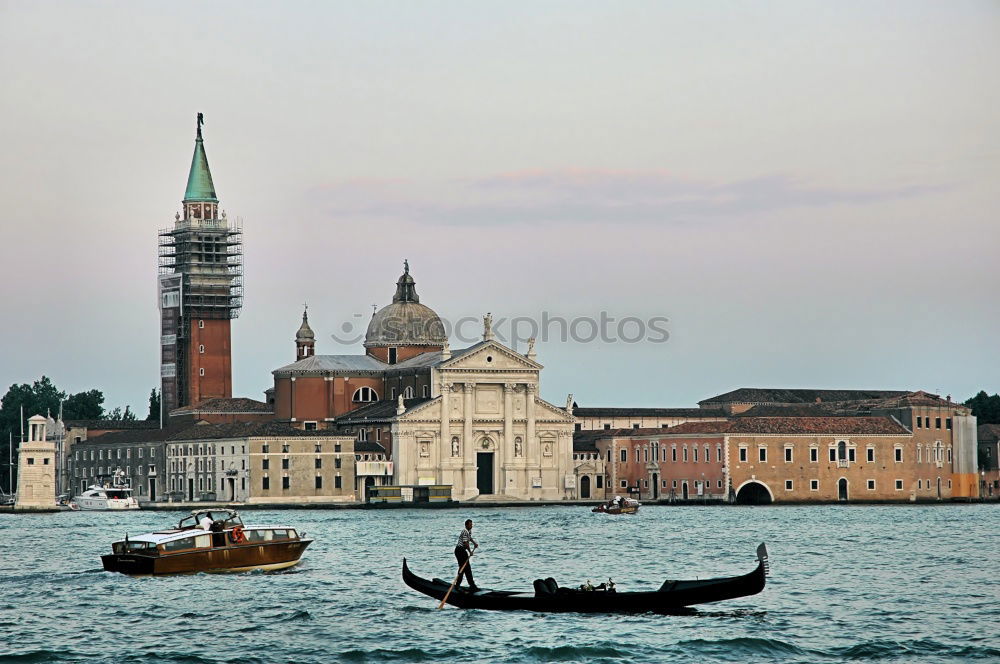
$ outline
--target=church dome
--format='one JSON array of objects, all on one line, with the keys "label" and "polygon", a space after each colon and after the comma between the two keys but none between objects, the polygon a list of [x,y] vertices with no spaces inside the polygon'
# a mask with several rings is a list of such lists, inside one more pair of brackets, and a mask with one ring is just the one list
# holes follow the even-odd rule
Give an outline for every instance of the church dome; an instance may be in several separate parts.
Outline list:
[{"label": "church dome", "polygon": [[373,316],[369,324],[364,345],[366,348],[396,346],[444,346],[447,338],[442,321],[432,309],[420,303],[415,288],[415,282],[409,271],[408,263],[404,263],[404,274],[400,276],[392,303],[377,311]]},{"label": "church dome", "polygon": [[308,322],[307,311],[304,311],[302,319],[302,323],[296,334],[296,341],[311,341],[315,339],[315,335]]}]

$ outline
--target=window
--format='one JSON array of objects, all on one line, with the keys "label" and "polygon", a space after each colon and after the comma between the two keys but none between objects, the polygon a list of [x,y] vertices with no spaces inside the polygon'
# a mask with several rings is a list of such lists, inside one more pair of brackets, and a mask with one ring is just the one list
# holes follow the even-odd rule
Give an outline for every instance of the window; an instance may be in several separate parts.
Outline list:
[{"label": "window", "polygon": [[923,488],[923,484],[921,479],[918,479],[918,484],[917,486],[918,490]]},{"label": "window", "polygon": [[128,448],[126,451],[126,459],[131,459],[131,452],[132,452],[131,448]]},{"label": "window", "polygon": [[767,447],[761,447],[758,449],[759,455],[759,462],[767,462]]},{"label": "window", "polygon": [[269,477],[265,476],[262,479],[262,490],[266,490],[265,491],[269,490]]},{"label": "window", "polygon": [[397,348],[393,347],[388,348],[388,364],[393,364],[397,363]]},{"label": "window", "polygon": [[624,463],[627,462],[627,450],[625,449],[621,449],[620,452],[620,461]]},{"label": "window", "polygon": [[603,426],[604,430],[609,430],[611,429],[611,425],[607,423],[606,422]]},{"label": "window", "polygon": [[868,447],[866,451],[867,453],[867,462],[872,464],[875,460],[874,454],[875,452],[874,448],[870,447]]},{"label": "window", "polygon": [[316,457],[315,460],[315,469],[321,469],[322,467],[322,460],[320,457]]},{"label": "window", "polygon": [[381,442],[382,436],[382,430],[383,429],[380,428],[376,429],[376,441],[377,441]]},{"label": "window", "polygon": [[676,446],[673,446],[671,452],[671,461],[676,463],[677,459],[677,450]]},{"label": "window", "polygon": [[27,460],[28,465],[34,465],[34,458],[29,457]]},{"label": "window", "polygon": [[266,454],[269,453],[269,444],[266,443],[262,445],[262,453]]},{"label": "window", "polygon": [[739,462],[747,462],[747,456],[748,452],[746,447],[739,447]]},{"label": "window", "polygon": [[837,451],[835,447],[831,447],[829,450],[829,461],[832,462],[836,462],[837,460]]},{"label": "window", "polygon": [[368,433],[367,429],[359,429],[358,434],[358,440],[361,442],[366,442],[368,439]]},{"label": "window", "polygon": [[601,475],[597,475],[595,478],[595,485],[597,489],[603,488],[603,481],[604,477]]},{"label": "window", "polygon": [[269,460],[268,458],[264,458],[263,460],[262,458],[261,466],[262,470],[269,470]]},{"label": "window", "polygon": [[818,462],[818,448],[814,447],[810,447],[810,462]]},{"label": "window", "polygon": [[407,386],[403,391],[402,395],[404,399],[410,399],[414,398],[414,388],[411,386]]},{"label": "window", "polygon": [[334,451],[337,453],[341,452],[341,444],[339,443],[335,443],[334,447]]},{"label": "window", "polygon": [[793,461],[793,447],[784,447],[784,459],[786,463]]},{"label": "window", "polygon": [[321,444],[317,442],[314,446],[314,451],[317,455],[321,453]]},{"label": "window", "polygon": [[947,459],[948,463],[952,463],[953,459],[952,454],[952,449],[950,446],[947,450]]},{"label": "window", "polygon": [[429,386],[425,385],[423,386],[422,387],[422,397],[424,398],[428,398],[429,396]]},{"label": "window", "polygon": [[692,450],[693,456],[692,460],[696,463],[698,462],[698,447],[694,446]]},{"label": "window", "polygon": [[203,377],[204,375],[205,377],[205,369],[203,368],[199,368],[199,376]]},{"label": "window", "polygon": [[[373,389],[367,386],[358,388],[353,394],[352,401],[356,403],[362,403],[378,401],[379,399],[377,392]],[[395,391],[393,393],[395,396]]]},{"label": "window", "polygon": [[852,447],[848,449],[848,458],[849,462],[853,463],[856,462],[856,449]]},{"label": "window", "polygon": [[341,489],[342,487],[342,478],[339,474],[335,476],[335,489]]},{"label": "window", "polygon": [[200,320],[199,319],[198,324],[199,329],[203,329],[205,327],[204,320]]},{"label": "window", "polygon": [[903,458],[902,457],[902,452],[903,452],[902,448],[896,446],[895,451],[895,462],[902,462]]},{"label": "window", "polygon": [[627,488],[628,484],[627,485],[627,480],[621,480],[620,483],[620,487],[623,488]]},{"label": "window", "polygon": [[286,490],[290,488],[290,479],[287,475],[282,477],[282,490]]},{"label": "window", "polygon": [[313,421],[304,422],[304,430],[309,431],[313,431],[317,430],[317,422]]},{"label": "window", "polygon": [[322,477],[318,475],[315,478],[315,489],[322,489]]},{"label": "window", "polygon": [[644,479],[643,482],[643,484],[644,488],[648,488],[648,479]]},{"label": "window", "polygon": [[286,444],[282,444],[282,453],[285,454],[289,453],[289,444],[285,443]]},{"label": "window", "polygon": [[875,491],[876,485],[875,480],[871,479],[867,480],[867,489],[871,491]]},{"label": "window", "polygon": [[338,469],[341,468],[342,464],[341,458],[339,456],[335,458],[334,462],[335,466],[334,467]]},{"label": "window", "polygon": [[903,490],[903,480],[899,479],[895,479],[895,490],[899,491]]},{"label": "window", "polygon": [[793,480],[785,480],[785,491],[789,491],[793,490]]},{"label": "window", "polygon": [[282,461],[282,469],[286,470],[289,469],[289,465],[290,459],[288,458],[283,458]]},{"label": "window", "polygon": [[684,463],[688,462],[688,449],[687,445],[684,445],[682,449],[682,457]]},{"label": "window", "polygon": [[950,418],[946,418],[946,429],[951,430],[952,428],[952,418],[948,417]]},{"label": "window", "polygon": [[717,445],[716,450],[717,453],[716,458],[717,462],[722,462],[723,460],[723,454],[722,447],[721,445]]},{"label": "window", "polygon": [[198,349],[200,354],[204,354],[205,350],[205,346],[203,344],[199,344],[199,345]]},{"label": "window", "polygon": [[922,416],[917,416],[916,419],[916,428],[922,428]]},{"label": "window", "polygon": [[818,489],[819,485],[818,480],[814,479],[810,481],[810,490],[813,491],[818,491]]}]

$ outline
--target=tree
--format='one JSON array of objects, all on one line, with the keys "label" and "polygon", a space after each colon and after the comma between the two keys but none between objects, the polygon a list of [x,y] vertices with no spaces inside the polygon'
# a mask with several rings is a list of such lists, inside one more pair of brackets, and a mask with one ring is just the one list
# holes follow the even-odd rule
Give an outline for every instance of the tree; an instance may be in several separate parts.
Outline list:
[{"label": "tree", "polygon": [[124,413],[122,415],[121,420],[130,422],[132,421],[136,421],[137,417],[134,412],[131,411],[129,405],[126,405]]},{"label": "tree", "polygon": [[160,398],[159,393],[155,387],[151,391],[149,398],[149,412],[146,420],[148,421],[159,420],[160,416]]},{"label": "tree", "polygon": [[63,403],[63,420],[91,420],[102,419],[104,415],[103,403],[105,398],[100,390],[94,389],[87,391],[69,395]]},{"label": "tree", "polygon": [[980,391],[977,395],[965,401],[965,405],[969,406],[972,410],[972,414],[976,416],[979,424],[985,424],[989,423],[1000,424],[1000,394],[989,395],[984,391]]}]

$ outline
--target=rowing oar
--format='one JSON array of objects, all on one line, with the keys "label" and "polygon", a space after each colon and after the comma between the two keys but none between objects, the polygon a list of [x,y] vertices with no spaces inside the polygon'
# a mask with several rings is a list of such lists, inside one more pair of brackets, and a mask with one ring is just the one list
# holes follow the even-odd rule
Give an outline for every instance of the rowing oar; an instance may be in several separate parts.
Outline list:
[{"label": "rowing oar", "polygon": [[444,597],[437,608],[442,609],[447,601],[448,597],[459,581],[466,567],[474,554],[474,550],[472,550],[466,560],[460,568],[458,574],[446,593]]}]

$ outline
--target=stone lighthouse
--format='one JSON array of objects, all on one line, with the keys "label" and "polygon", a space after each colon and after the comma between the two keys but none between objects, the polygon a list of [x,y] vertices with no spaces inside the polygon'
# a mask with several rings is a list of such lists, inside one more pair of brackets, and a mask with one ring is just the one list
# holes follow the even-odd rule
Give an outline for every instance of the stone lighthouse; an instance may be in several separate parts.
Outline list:
[{"label": "stone lighthouse", "polygon": [[56,509],[55,481],[55,444],[46,440],[46,418],[40,415],[35,415],[28,420],[29,428],[29,440],[19,446],[17,496],[14,509],[25,511],[50,511]]}]

